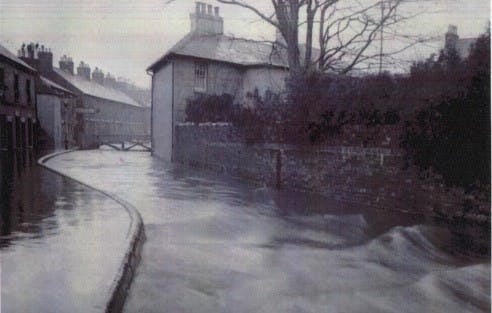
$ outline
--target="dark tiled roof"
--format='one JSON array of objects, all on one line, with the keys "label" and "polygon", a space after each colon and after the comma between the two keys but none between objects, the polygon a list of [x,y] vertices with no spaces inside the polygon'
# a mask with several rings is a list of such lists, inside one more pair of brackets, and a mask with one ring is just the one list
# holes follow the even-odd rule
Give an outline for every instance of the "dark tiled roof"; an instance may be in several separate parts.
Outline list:
[{"label": "dark tiled roof", "polygon": [[78,90],[84,94],[100,98],[122,103],[127,104],[134,106],[141,107],[141,105],[131,98],[122,92],[118,90],[105,86],[99,84],[93,81],[87,80],[84,78],[77,75],[73,75],[66,72],[62,70],[57,68],[53,68],[53,71],[67,81],[72,85]]},{"label": "dark tiled roof", "polygon": [[287,68],[288,64],[284,49],[280,49],[270,43],[231,37],[223,35],[204,35],[188,34],[159,59],[150,66],[147,70],[153,70],[166,62],[169,56],[174,55],[193,57],[230,63],[245,66],[270,66]]},{"label": "dark tiled roof", "polygon": [[1,45],[0,46],[0,55],[4,57],[28,70],[36,72],[37,71],[12,53],[7,49]]},{"label": "dark tiled roof", "polygon": [[59,85],[54,82],[43,76],[40,76],[40,80],[43,87],[45,87],[49,89],[53,89],[69,94],[74,95],[74,93]]}]

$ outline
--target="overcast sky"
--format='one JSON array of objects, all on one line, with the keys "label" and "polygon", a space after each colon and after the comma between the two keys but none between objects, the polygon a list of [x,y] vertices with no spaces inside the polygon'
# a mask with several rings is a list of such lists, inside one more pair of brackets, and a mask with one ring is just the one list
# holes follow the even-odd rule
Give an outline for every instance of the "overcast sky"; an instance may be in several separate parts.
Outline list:
[{"label": "overcast sky", "polygon": [[[167,0],[0,0],[0,43],[15,53],[24,42],[38,42],[52,49],[56,65],[63,54],[72,56],[77,66],[82,59],[93,68],[97,66],[114,75],[128,78],[141,86],[148,87],[150,80],[144,69],[162,55],[176,42],[189,31],[189,13],[195,9],[194,0],[178,0],[171,4],[165,4]],[[450,23],[457,25],[460,37],[474,37],[483,32],[490,18],[490,2],[486,0],[427,0],[411,3],[412,9],[431,12],[420,16],[405,26],[409,32],[442,37]],[[273,39],[274,30],[251,13],[242,9],[230,6],[220,5],[225,26],[225,33],[241,37],[257,39]],[[423,50],[415,51],[407,58],[422,58],[428,56],[428,51],[437,50],[444,42],[439,39]],[[259,5],[269,6],[269,0],[253,1]],[[204,1],[214,5],[219,5],[216,1]]]}]

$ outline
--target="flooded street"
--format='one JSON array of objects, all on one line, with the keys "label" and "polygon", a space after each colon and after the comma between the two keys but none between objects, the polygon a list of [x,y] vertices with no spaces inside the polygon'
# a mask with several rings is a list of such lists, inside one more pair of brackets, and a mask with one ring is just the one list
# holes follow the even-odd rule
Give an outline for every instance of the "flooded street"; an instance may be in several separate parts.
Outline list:
[{"label": "flooded street", "polygon": [[118,204],[100,193],[37,166],[35,157],[18,161],[2,158],[0,190],[1,194],[0,245],[1,291],[1,312],[103,312],[105,308],[109,289],[124,253],[123,242],[130,222],[127,212]]},{"label": "flooded street", "polygon": [[[131,287],[124,312],[490,312],[490,257],[480,255],[468,239],[454,234],[449,226],[437,224],[420,216],[368,210],[327,202],[315,197],[291,192],[280,192],[194,169],[159,162],[146,153],[96,150],[70,153],[50,159],[47,163],[65,173],[100,189],[116,194],[135,206],[143,217],[147,239],[143,247],[142,259]],[[106,218],[104,223],[111,223],[114,218]],[[109,225],[106,234],[114,235]]]}]

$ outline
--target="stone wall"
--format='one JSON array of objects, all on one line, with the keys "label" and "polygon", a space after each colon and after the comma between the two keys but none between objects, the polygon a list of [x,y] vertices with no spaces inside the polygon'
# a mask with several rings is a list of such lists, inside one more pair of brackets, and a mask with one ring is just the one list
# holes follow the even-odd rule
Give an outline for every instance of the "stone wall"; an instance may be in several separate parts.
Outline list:
[{"label": "stone wall", "polygon": [[464,197],[463,191],[458,189],[448,189],[434,179],[422,175],[417,169],[405,166],[405,159],[402,151],[396,148],[372,148],[352,146],[301,146],[270,144],[245,145],[239,134],[228,124],[178,124],[176,128],[176,142],[174,160],[176,162],[224,172],[231,175],[251,179],[271,186],[317,193],[336,200],[376,208],[430,213],[449,217],[460,214]]}]

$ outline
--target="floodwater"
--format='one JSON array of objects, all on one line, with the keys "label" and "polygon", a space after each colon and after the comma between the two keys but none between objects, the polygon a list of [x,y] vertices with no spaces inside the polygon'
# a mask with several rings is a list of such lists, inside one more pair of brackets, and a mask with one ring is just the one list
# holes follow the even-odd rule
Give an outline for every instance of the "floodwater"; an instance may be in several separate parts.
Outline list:
[{"label": "floodwater", "polygon": [[120,205],[103,195],[90,189],[37,166],[35,157],[29,154],[15,157],[0,155],[0,242],[1,296],[0,300],[2,313],[17,312],[104,312],[110,286],[120,265],[126,248],[123,244],[130,222],[128,214]]},{"label": "floodwater", "polygon": [[134,205],[142,213],[147,239],[142,250],[142,259],[131,287],[124,312],[464,312],[490,312],[490,230],[471,226],[472,233],[463,226],[441,223],[416,215],[369,210],[327,201],[315,196],[291,192],[280,192],[190,168],[163,163],[152,158],[146,153],[106,151],[99,150],[69,153],[50,160],[49,164],[72,176],[105,190],[115,193]]}]

